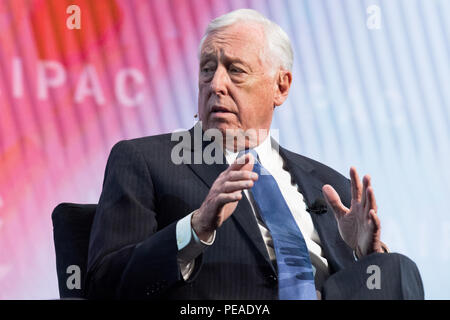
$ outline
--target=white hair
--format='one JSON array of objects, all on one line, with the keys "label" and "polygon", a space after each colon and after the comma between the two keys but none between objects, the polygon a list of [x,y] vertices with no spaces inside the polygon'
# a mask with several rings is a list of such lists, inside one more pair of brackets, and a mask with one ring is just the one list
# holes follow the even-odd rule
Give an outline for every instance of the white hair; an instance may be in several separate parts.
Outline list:
[{"label": "white hair", "polygon": [[200,56],[202,46],[207,36],[239,22],[252,22],[262,25],[265,36],[267,50],[265,50],[267,59],[273,64],[272,69],[282,68],[289,71],[292,71],[293,61],[293,52],[291,42],[288,36],[280,26],[267,18],[257,11],[250,9],[239,9],[218,17],[210,22],[200,43],[199,48],[199,58]]}]

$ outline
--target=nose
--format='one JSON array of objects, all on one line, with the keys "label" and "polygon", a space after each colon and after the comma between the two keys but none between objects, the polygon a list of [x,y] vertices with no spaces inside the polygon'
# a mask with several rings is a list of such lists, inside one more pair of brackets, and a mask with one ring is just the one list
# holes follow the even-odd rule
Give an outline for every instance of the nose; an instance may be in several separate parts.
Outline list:
[{"label": "nose", "polygon": [[214,93],[218,95],[227,95],[227,87],[230,79],[229,78],[228,73],[225,67],[223,66],[218,66],[214,74],[213,78],[211,82],[211,88]]}]

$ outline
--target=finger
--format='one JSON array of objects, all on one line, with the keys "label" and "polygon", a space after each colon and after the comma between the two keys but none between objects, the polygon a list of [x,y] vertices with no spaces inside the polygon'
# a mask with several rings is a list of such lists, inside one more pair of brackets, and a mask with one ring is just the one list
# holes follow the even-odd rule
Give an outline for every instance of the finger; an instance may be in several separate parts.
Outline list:
[{"label": "finger", "polygon": [[336,216],[336,218],[340,219],[343,216],[348,212],[348,210],[342,203],[338,194],[332,186],[328,185],[324,185],[322,188],[322,192],[326,201],[328,205],[332,209]]},{"label": "finger", "polygon": [[243,155],[235,159],[235,160],[231,166],[230,170],[239,170],[244,166],[248,164],[254,164],[255,160],[254,156],[251,153],[247,153]]},{"label": "finger", "polygon": [[253,180],[241,180],[237,181],[226,181],[222,186],[221,190],[218,191],[221,193],[231,193],[237,191],[241,191],[245,189],[249,189],[252,188],[254,183]]},{"label": "finger", "polygon": [[228,172],[227,177],[226,176],[227,181],[232,181],[247,180],[251,180],[256,181],[258,178],[258,174],[252,171],[245,170],[242,170],[238,171],[232,171]]},{"label": "finger", "polygon": [[381,229],[381,224],[378,216],[375,210],[371,209],[369,212],[369,216],[373,223],[374,227],[374,233],[375,233]]},{"label": "finger", "polygon": [[238,158],[236,158],[234,162],[224,171],[220,174],[217,180],[221,181],[226,180],[228,180],[227,175],[234,171],[239,171],[246,166],[247,170],[244,171],[248,171],[252,171],[253,167],[249,170],[248,169],[248,163],[249,165],[251,159],[251,155],[249,154],[244,154],[244,155]]},{"label": "finger", "polygon": [[367,193],[367,189],[370,185],[370,177],[369,175],[365,175],[363,178],[363,186],[362,193],[361,204],[364,208],[366,205]]},{"label": "finger", "polygon": [[253,171],[254,165],[256,160],[252,153],[251,155],[251,153],[248,154],[249,158],[248,162],[242,167],[239,169],[242,170]]},{"label": "finger", "polygon": [[228,193],[223,193],[219,194],[216,198],[217,204],[220,206],[222,206],[228,203],[238,201],[242,199],[242,192],[240,191],[234,191],[236,192]]},{"label": "finger", "polygon": [[381,225],[380,221],[376,213],[372,208],[369,213],[371,221],[372,221],[374,227],[373,234],[373,246],[372,250],[375,252],[384,252],[384,251],[381,244]]},{"label": "finger", "polygon": [[351,187],[352,200],[359,202],[361,201],[362,191],[362,184],[359,178],[356,168],[352,166],[350,169]]},{"label": "finger", "polygon": [[374,210],[376,213],[377,211],[377,206],[373,189],[372,185],[367,188],[366,195],[367,200],[366,203],[365,210]]}]

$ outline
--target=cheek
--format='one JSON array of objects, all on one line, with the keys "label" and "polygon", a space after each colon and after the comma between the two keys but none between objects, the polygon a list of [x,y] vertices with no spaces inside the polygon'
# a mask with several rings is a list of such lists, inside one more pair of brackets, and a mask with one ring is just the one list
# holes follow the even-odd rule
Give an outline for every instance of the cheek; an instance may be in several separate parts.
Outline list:
[{"label": "cheek", "polygon": [[[251,101],[252,109],[261,110],[266,110],[271,108],[273,104],[273,87],[266,83],[261,83],[256,85],[253,89],[248,90],[245,95],[246,95],[247,101]],[[257,88],[257,90],[254,89]]]},{"label": "cheek", "polygon": [[207,103],[207,98],[208,100],[207,94],[207,90],[205,90],[205,87],[200,85],[199,87],[198,98],[198,109],[199,113],[202,113],[206,107]]},{"label": "cheek", "polygon": [[273,112],[273,87],[266,83],[261,83],[255,86],[259,89],[257,90],[250,90],[246,92],[240,96],[240,106],[242,106],[240,112],[242,116],[242,121],[247,123],[251,127],[258,127],[267,125],[267,122],[270,122]]}]

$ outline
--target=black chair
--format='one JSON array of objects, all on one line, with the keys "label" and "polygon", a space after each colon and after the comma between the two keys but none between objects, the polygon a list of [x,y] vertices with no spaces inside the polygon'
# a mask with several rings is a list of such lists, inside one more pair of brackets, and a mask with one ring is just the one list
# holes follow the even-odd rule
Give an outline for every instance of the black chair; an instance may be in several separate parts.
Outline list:
[{"label": "black chair", "polygon": [[[53,211],[52,216],[54,240],[56,256],[56,263],[60,298],[85,298],[84,283],[85,276],[87,269],[87,263],[90,232],[97,206],[96,204],[86,204],[60,203]],[[73,287],[73,275],[80,276],[80,287]]]}]

